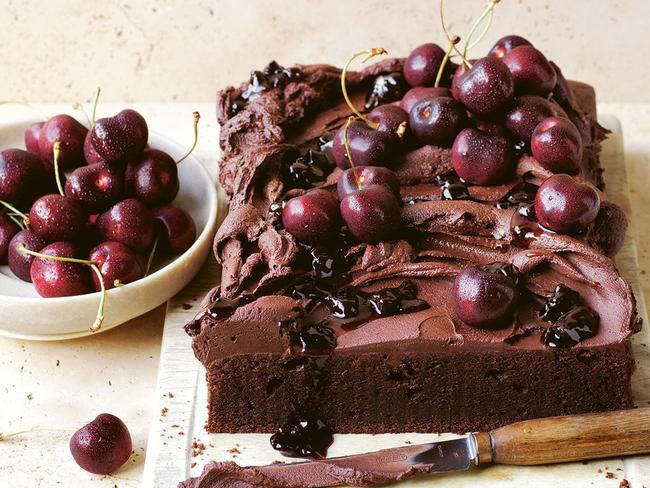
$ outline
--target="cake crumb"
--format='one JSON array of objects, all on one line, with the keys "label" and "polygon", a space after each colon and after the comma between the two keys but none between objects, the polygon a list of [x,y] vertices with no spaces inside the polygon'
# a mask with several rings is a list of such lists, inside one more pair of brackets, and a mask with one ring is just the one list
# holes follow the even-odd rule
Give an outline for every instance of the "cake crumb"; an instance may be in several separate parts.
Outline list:
[{"label": "cake crumb", "polygon": [[192,308],[192,305],[187,303],[183,303],[182,306],[183,310],[188,310]]},{"label": "cake crumb", "polygon": [[229,449],[226,451],[232,454],[240,454],[241,452],[238,447],[234,447]]},{"label": "cake crumb", "polygon": [[273,465],[281,465],[285,464],[285,462],[277,460],[276,460],[271,463]]},{"label": "cake crumb", "polygon": [[194,463],[191,463],[191,468],[192,468],[196,467],[197,463],[196,462],[192,462]]},{"label": "cake crumb", "polygon": [[598,472],[599,474],[603,472],[601,468],[598,468],[597,470],[597,474]]},{"label": "cake crumb", "polygon": [[192,451],[191,453],[192,457],[196,457],[202,454],[206,447],[204,443],[195,441],[192,444]]},{"label": "cake crumb", "polygon": [[614,473],[608,471],[607,473],[606,471],[605,477],[608,479],[615,479],[615,477]]},{"label": "cake crumb", "polygon": [[619,484],[619,488],[630,488],[630,486],[629,482],[625,479],[622,479]]},{"label": "cake crumb", "polygon": [[32,399],[33,401],[33,395],[34,394],[30,393],[27,395],[27,399],[31,401]]},{"label": "cake crumb", "polygon": [[169,409],[167,407],[163,407],[161,410],[161,415],[164,417],[166,417],[168,413]]}]

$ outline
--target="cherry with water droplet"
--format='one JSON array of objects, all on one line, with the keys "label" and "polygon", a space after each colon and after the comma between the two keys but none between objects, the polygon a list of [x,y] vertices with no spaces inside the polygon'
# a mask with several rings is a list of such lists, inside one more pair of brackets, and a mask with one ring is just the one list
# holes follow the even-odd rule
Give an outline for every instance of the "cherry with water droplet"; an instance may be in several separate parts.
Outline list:
[{"label": "cherry with water droplet", "polygon": [[506,181],[514,176],[513,167],[513,152],[511,142],[506,138],[498,135],[494,135],[472,128],[462,130],[455,139],[451,151],[451,160],[455,171],[463,180],[476,185],[493,185]]},{"label": "cherry with water droplet", "polygon": [[515,48],[503,56],[503,62],[508,68],[512,74],[515,87],[516,94],[533,94],[545,96],[554,89],[557,79],[557,73],[546,57],[538,50],[532,46],[528,45],[524,45]]},{"label": "cherry with water droplet", "polygon": [[487,55],[489,56],[501,59],[508,53],[517,47],[527,45],[531,45],[531,43],[523,37],[515,35],[509,35],[503,37],[496,42]]},{"label": "cherry with water droplet", "polygon": [[165,252],[176,255],[184,252],[189,249],[196,239],[196,226],[194,221],[187,211],[172,205],[167,205],[154,209],[154,218],[155,224],[160,240],[160,248]]},{"label": "cherry with water droplet", "polygon": [[450,97],[429,97],[419,101],[411,110],[409,122],[411,130],[417,142],[422,145],[450,146],[459,132],[467,125],[467,117],[465,109],[459,102]]},{"label": "cherry with water droplet", "polygon": [[152,211],[143,203],[130,197],[115,204],[107,211],[101,214],[97,219],[97,225],[102,240],[107,241],[116,241],[126,245],[136,252],[143,252],[150,248],[154,240],[154,220]]},{"label": "cherry with water droplet", "polygon": [[137,112],[127,108],[114,116],[96,120],[90,131],[90,143],[97,154],[107,161],[113,161],[134,158],[141,154],[145,148],[148,140],[148,127],[144,118]]},{"label": "cherry with water droplet", "polygon": [[505,119],[505,123],[508,130],[516,139],[529,143],[534,130],[538,124],[548,117],[556,115],[556,111],[553,104],[546,99],[542,97],[534,95],[523,95],[517,99],[506,115]]},{"label": "cherry with water droplet", "polygon": [[[136,255],[130,248],[120,242],[108,241],[100,244],[91,250],[88,259],[97,265],[102,275],[106,289],[114,288],[118,284],[127,284],[142,278],[143,272]],[[91,274],[95,291],[101,291],[101,284],[97,275]]]},{"label": "cherry with water droplet", "polygon": [[573,174],[579,170],[583,154],[583,145],[580,133],[574,124],[569,120],[563,117],[552,116],[541,121],[534,129],[531,138],[531,153],[543,167],[555,173],[568,173]]},{"label": "cherry with water droplet", "polygon": [[11,240],[8,251],[8,264],[11,271],[20,279],[27,282],[31,282],[31,275],[30,271],[34,256],[20,251],[21,247],[31,251],[40,252],[47,244],[46,240],[31,229],[27,228],[18,232]]},{"label": "cherry with water droplet", "polygon": [[124,197],[124,172],[119,164],[104,162],[78,168],[69,176],[65,185],[65,194],[67,198],[78,203],[88,212],[92,214],[103,212]]},{"label": "cherry with water droplet", "polygon": [[39,198],[33,204],[29,213],[29,222],[33,230],[49,242],[71,240],[77,239],[85,229],[86,215],[81,206],[76,202],[69,199],[63,195],[55,194],[50,194]]},{"label": "cherry with water droplet", "polygon": [[114,472],[128,460],[132,452],[132,440],[127,426],[117,417],[107,413],[99,414],[92,422],[85,425],[73,434],[70,440],[69,446],[72,456],[79,466],[89,472],[97,474],[108,474]]},{"label": "cherry with water droplet", "polygon": [[366,187],[375,186],[381,186],[387,188],[399,200],[401,199],[400,194],[400,186],[398,178],[393,171],[385,167],[367,166],[350,168],[342,172],[337,182],[337,192],[340,200],[343,200],[348,195]]},{"label": "cherry with water droplet", "polygon": [[316,189],[287,201],[282,211],[282,222],[285,229],[300,241],[309,244],[315,244],[324,242],[336,236],[340,228],[339,202],[331,192],[321,189]]},{"label": "cherry with water droplet", "polygon": [[[40,257],[35,257],[32,263],[30,271],[31,280],[40,296],[49,298],[54,297],[74,296],[88,293],[90,289],[90,281],[87,268],[84,264],[66,261],[62,261]],[[42,255],[60,258],[79,259],[79,249],[76,244],[66,241],[59,241],[45,247],[39,251]]]},{"label": "cherry with water droplet", "polygon": [[500,60],[488,57],[477,60],[468,71],[460,76],[456,87],[458,100],[471,112],[481,115],[487,115],[505,109],[512,101],[514,94],[514,82],[512,74],[506,65]]},{"label": "cherry with water droplet", "polygon": [[64,114],[60,114],[52,117],[45,122],[40,131],[38,144],[39,148],[40,157],[52,166],[54,162],[54,143],[60,142],[60,152],[58,164],[61,168],[65,169],[77,167],[84,163],[83,146],[88,129],[71,116]]},{"label": "cherry with water droplet", "polygon": [[362,242],[369,243],[375,243],[388,238],[399,228],[401,222],[400,209],[400,203],[392,191],[384,186],[367,186],[357,191],[349,194],[340,203],[341,215],[352,235]]}]

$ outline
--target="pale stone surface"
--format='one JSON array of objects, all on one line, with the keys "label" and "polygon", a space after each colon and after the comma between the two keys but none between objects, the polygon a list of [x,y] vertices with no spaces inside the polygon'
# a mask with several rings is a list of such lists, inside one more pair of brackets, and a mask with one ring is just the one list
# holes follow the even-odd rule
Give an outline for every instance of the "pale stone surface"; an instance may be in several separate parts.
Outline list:
[{"label": "pale stone surface", "polygon": [[[354,0],[340,1],[304,0],[168,0],[160,1],[116,0],[4,0],[0,12],[0,42],[3,66],[0,88],[0,96],[33,100],[70,101],[89,98],[98,84],[104,88],[106,100],[169,101],[213,101],[216,89],[243,80],[251,69],[261,69],[271,58],[285,64],[323,62],[342,65],[352,52],[368,47],[383,46],[393,55],[404,56],[415,46],[431,40],[442,43],[437,0]],[[599,1],[587,0],[503,0],[497,8],[493,27],[475,52],[482,55],[498,37],[512,33],[523,35],[560,64],[570,78],[587,80],[595,86],[601,101],[650,101],[647,79],[647,20],[650,16],[650,2],[638,0]],[[486,3],[482,0],[447,0],[446,9],[449,29],[463,36]]]}]

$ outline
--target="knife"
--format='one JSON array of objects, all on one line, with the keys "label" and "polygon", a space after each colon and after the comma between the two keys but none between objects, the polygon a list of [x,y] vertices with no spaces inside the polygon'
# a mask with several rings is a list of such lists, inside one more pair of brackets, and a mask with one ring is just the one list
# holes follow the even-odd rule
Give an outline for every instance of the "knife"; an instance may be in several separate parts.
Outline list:
[{"label": "knife", "polygon": [[452,440],[400,447],[363,454],[288,464],[280,464],[238,469],[221,479],[256,480],[260,486],[313,488],[330,486],[379,484],[398,481],[418,475],[466,471],[493,464],[514,465],[539,465],[645,453],[650,452],[650,407],[630,410],[545,418],[518,422],[487,432],[475,433]]}]

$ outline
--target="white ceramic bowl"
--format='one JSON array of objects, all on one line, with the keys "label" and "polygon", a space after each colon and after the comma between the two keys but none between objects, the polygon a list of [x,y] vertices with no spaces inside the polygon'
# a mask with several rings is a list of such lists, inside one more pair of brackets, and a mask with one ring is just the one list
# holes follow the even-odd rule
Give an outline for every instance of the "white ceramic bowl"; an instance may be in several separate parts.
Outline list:
[{"label": "white ceramic bowl", "polygon": [[[196,157],[191,155],[179,165],[180,191],[173,204],[181,207],[193,217],[197,228],[197,238],[191,248],[181,255],[166,260],[157,260],[152,271],[147,277],[107,292],[104,322],[99,332],[113,328],[162,304],[186,286],[199,270],[211,248],[217,220],[217,194],[215,186],[205,169]],[[20,280],[13,275],[7,266],[0,266],[0,335],[18,338],[38,340],[57,340],[74,338],[94,334],[89,330],[96,316],[100,295],[96,293],[70,297],[52,298],[40,298],[32,284]],[[26,127],[37,120],[25,119],[0,124],[0,150],[12,147],[24,148],[23,135]],[[149,146],[168,152],[175,160],[185,154],[187,149],[164,136],[154,132],[149,134]]]}]

